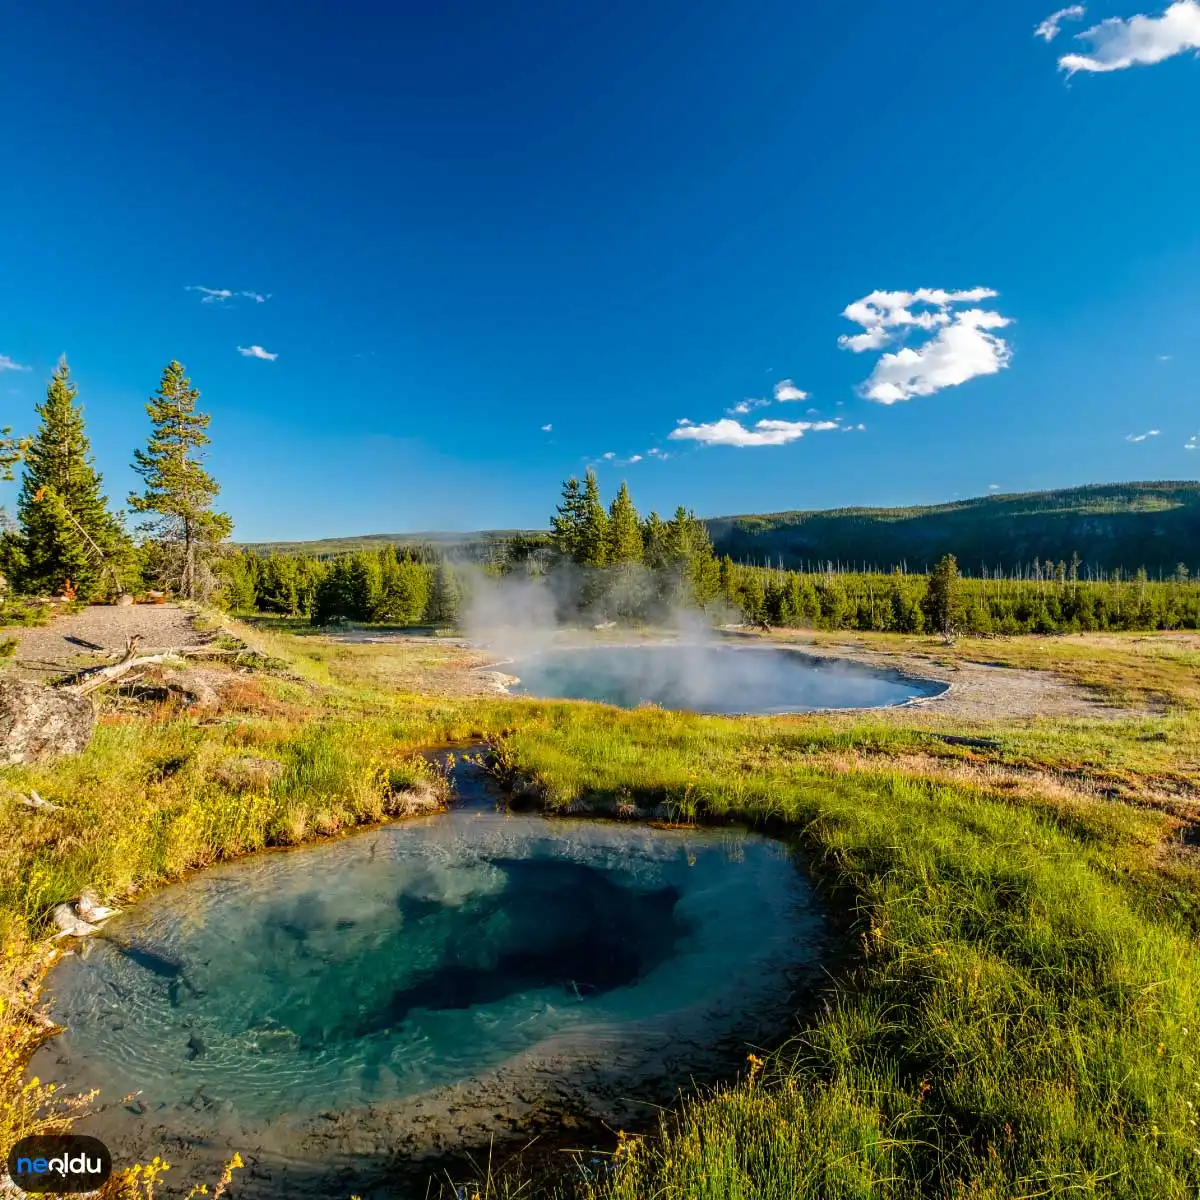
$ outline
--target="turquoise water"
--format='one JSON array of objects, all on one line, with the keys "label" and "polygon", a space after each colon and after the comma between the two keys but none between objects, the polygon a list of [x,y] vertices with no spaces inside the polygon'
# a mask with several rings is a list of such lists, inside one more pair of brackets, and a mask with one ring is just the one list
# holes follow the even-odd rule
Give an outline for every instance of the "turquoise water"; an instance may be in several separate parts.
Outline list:
[{"label": "turquoise water", "polygon": [[107,1098],[139,1091],[141,1109],[168,1128],[209,1110],[235,1114],[244,1125],[377,1105],[459,1082],[565,1036],[635,1047],[652,1032],[686,1027],[703,1042],[735,1035],[754,1014],[788,993],[787,971],[819,954],[821,923],[807,885],[779,842],[736,832],[681,832],[607,823],[559,822],[480,809],[461,809],[294,851],[268,854],[211,869],[147,898],[55,970],[49,981],[53,1015],[67,1030],[51,1044],[55,1077],[75,1087],[99,1086]]},{"label": "turquoise water", "polygon": [[945,691],[945,685],[842,661],[814,658],[791,650],[748,647],[667,644],[550,650],[504,666],[521,680],[511,691],[539,697],[592,700],[629,708],[648,702],[667,708],[715,714],[786,714],[829,709],[891,706]]}]

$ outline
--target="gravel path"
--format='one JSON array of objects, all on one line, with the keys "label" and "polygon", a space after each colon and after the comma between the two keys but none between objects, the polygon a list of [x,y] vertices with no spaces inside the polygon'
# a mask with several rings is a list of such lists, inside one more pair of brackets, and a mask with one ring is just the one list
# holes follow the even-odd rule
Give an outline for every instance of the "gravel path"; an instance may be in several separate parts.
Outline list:
[{"label": "gravel path", "polygon": [[101,652],[123,651],[128,637],[137,633],[141,638],[139,650],[191,646],[205,639],[195,631],[192,614],[173,604],[158,605],[112,606],[90,606],[73,615],[56,618],[48,626],[0,629],[0,638],[16,637],[15,670],[28,677],[49,679],[81,666],[93,665],[100,661]]}]

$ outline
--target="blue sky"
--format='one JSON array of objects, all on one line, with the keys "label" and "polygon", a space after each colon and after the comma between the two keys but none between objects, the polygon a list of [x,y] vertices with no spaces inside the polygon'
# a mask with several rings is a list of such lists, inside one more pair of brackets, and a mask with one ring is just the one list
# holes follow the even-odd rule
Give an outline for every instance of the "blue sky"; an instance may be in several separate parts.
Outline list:
[{"label": "blue sky", "polygon": [[720,3],[673,0],[573,3],[83,5],[44,0],[0,16],[0,422],[25,431],[57,355],[68,353],[110,496],[132,487],[129,454],[147,433],[143,405],[168,359],[183,360],[213,417],[212,465],[240,538],[313,537],[380,531],[544,525],[562,479],[595,461],[606,492],[626,477],[642,510],[688,504],[704,515],[853,504],[903,504],[1095,481],[1197,478],[1200,425],[1200,60],[1200,1],[1092,3],[1034,34],[1056,5],[1025,0]]}]

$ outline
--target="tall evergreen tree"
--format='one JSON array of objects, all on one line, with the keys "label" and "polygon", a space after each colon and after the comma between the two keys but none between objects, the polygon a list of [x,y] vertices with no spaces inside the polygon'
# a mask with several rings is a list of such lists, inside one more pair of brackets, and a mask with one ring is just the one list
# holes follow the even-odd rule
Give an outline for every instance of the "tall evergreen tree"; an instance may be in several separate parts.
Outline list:
[{"label": "tall evergreen tree", "polygon": [[584,565],[598,567],[606,565],[608,558],[608,518],[600,498],[598,483],[595,471],[589,468],[586,474],[581,508],[582,514],[577,561]]},{"label": "tall evergreen tree", "polygon": [[939,560],[930,576],[926,593],[921,605],[930,626],[945,637],[951,636],[960,613],[959,575],[956,557],[948,553]]},{"label": "tall evergreen tree", "polygon": [[196,403],[200,394],[190,383],[181,364],[174,360],[165,368],[158,390],[146,406],[153,426],[146,451],[134,451],[134,469],[145,479],[145,492],[128,497],[132,509],[149,516],[141,529],[169,549],[167,581],[188,599],[204,599],[212,587],[211,563],[232,531],[232,520],[212,507],[221,488],[203,467],[210,415],[197,412]]},{"label": "tall evergreen tree", "polygon": [[82,407],[75,402],[77,392],[64,356],[53,373],[44,403],[36,408],[41,424],[24,452],[25,469],[18,508],[22,557],[21,582],[26,591],[55,592],[70,583],[81,599],[92,599],[108,591],[119,591],[121,570],[127,565],[129,545],[120,521],[108,509],[107,497],[101,493],[102,477],[96,470],[85,431]]},{"label": "tall evergreen tree", "polygon": [[658,570],[666,563],[667,554],[666,526],[656,511],[652,511],[643,524],[644,562],[652,570]]},{"label": "tall evergreen tree", "polygon": [[623,481],[610,506],[608,524],[608,561],[615,564],[642,561],[644,554],[641,526],[638,514],[632,502],[627,484]]},{"label": "tall evergreen tree", "polygon": [[432,624],[439,625],[448,625],[457,623],[461,594],[453,569],[447,559],[443,558],[438,562],[429,596],[425,618]]},{"label": "tall evergreen tree", "polygon": [[578,561],[582,544],[583,530],[586,518],[584,496],[579,480],[574,475],[563,484],[562,497],[551,523],[551,542],[556,553],[561,560]]}]

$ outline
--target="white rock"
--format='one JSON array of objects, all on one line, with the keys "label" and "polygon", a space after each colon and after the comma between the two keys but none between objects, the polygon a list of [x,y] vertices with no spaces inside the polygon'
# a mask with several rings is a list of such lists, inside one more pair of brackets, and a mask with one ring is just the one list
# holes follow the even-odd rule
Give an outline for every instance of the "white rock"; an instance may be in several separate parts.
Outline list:
[{"label": "white rock", "polygon": [[93,892],[89,891],[84,891],[75,904],[75,913],[84,922],[96,924],[115,914],[117,910],[113,908],[101,905]]},{"label": "white rock", "polygon": [[99,931],[97,926],[82,920],[78,917],[70,904],[62,903],[54,907],[52,914],[53,919],[60,931],[55,937],[67,937],[65,936],[84,937],[89,936]]}]

